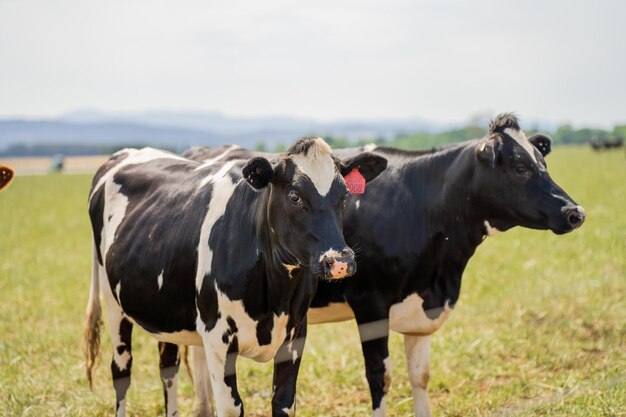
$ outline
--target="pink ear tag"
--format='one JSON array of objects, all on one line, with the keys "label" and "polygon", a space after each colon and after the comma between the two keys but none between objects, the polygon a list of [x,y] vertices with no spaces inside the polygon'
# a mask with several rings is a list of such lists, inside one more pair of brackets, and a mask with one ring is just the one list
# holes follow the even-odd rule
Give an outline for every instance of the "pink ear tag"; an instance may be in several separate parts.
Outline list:
[{"label": "pink ear tag", "polygon": [[358,168],[354,168],[351,172],[344,176],[345,182],[348,189],[352,194],[363,194],[365,190],[365,186],[366,180],[359,171]]}]

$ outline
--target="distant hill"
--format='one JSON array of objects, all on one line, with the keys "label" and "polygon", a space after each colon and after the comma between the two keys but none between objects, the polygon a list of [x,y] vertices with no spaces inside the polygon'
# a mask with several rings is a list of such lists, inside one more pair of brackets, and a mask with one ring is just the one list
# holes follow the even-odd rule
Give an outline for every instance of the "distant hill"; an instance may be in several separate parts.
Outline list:
[{"label": "distant hill", "polygon": [[0,120],[0,155],[48,155],[56,153],[91,154],[106,152],[125,146],[152,146],[180,151],[194,145],[216,146],[227,143],[233,143],[252,148],[261,142],[270,148],[283,144],[288,144],[300,137],[312,135],[340,137],[355,140],[383,138],[391,139],[398,135],[424,131],[440,131],[443,126],[418,119],[398,120],[320,122],[309,119],[282,117],[270,117],[242,118],[228,117],[215,113],[187,112],[149,112],[134,114],[121,114],[92,111],[78,111],[50,120]]}]

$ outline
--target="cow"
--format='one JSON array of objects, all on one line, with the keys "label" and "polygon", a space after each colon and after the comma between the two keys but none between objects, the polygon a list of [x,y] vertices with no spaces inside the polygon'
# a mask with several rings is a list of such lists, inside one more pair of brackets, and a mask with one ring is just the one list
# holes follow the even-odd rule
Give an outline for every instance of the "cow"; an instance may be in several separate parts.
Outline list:
[{"label": "cow", "polygon": [[[585,219],[585,210],[572,200],[549,176],[544,158],[551,150],[551,139],[541,133],[527,138],[514,114],[502,113],[493,120],[485,137],[426,151],[408,151],[370,145],[360,148],[335,151],[345,157],[367,150],[388,159],[388,168],[375,181],[367,185],[367,194],[350,196],[346,212],[344,234],[349,245],[359,248],[358,272],[352,277],[332,285],[320,283],[308,314],[308,324],[335,322],[356,319],[358,324],[374,416],[386,416],[386,396],[391,382],[391,366],[388,347],[389,330],[403,334],[415,416],[430,416],[427,388],[429,377],[430,336],[443,325],[459,298],[463,271],[478,246],[487,237],[516,226],[551,231],[557,234],[570,232],[580,227]],[[289,373],[298,371],[288,363],[278,363],[275,372]],[[204,388],[196,381],[196,402],[207,401]],[[236,149],[239,156],[256,154]]]},{"label": "cow", "polygon": [[13,179],[15,174],[15,172],[10,166],[2,164],[0,164],[0,191],[5,189],[9,186]]},{"label": "cow", "polygon": [[618,137],[611,139],[599,139],[595,136],[590,140],[590,144],[593,150],[600,151],[606,149],[616,149],[620,148],[624,146],[624,142],[622,138]]},{"label": "cow", "polygon": [[[111,368],[118,416],[124,416],[132,366],[131,333],[135,324],[159,340],[160,368],[168,417],[177,415],[176,378],[179,362],[178,345],[203,346],[218,416],[243,416],[244,410],[236,385],[235,362],[239,355],[265,362],[276,356],[294,365],[299,364],[306,333],[306,313],[320,279],[339,281],[355,272],[354,252],[345,243],[341,228],[347,189],[342,175],[357,169],[369,182],[387,167],[385,158],[368,153],[360,153],[345,160],[334,157],[329,146],[320,138],[302,138],[270,163],[266,158],[200,163],[152,148],[121,150],[100,167],[93,180],[88,203],[93,235],[92,276],[84,330],[84,349],[88,382],[91,386],[94,365],[99,352],[101,309],[99,293],[104,297],[113,346]],[[296,373],[277,373],[274,379],[275,388],[272,403],[274,416],[294,414]]]}]

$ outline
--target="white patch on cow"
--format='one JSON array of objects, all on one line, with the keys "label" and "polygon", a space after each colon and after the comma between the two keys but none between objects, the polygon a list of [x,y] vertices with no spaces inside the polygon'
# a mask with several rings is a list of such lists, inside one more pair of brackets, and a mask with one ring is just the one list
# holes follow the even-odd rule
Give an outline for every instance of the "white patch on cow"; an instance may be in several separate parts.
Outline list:
[{"label": "white patch on cow", "polygon": [[355,204],[355,209],[358,210],[360,206],[360,200],[357,200]]},{"label": "white patch on cow", "polygon": [[375,150],[378,146],[376,144],[370,143],[372,144],[367,144],[363,146],[363,151],[367,152],[371,152]]},{"label": "white patch on cow", "polygon": [[279,315],[273,315],[273,326],[271,332],[271,340],[269,344],[261,346],[257,338],[257,327],[258,321],[253,319],[247,314],[242,300],[232,300],[218,288],[217,284],[215,284],[217,295],[218,307],[221,317],[216,323],[214,328],[211,333],[215,332],[221,337],[229,328],[227,321],[227,317],[231,317],[235,322],[238,330],[237,334],[239,354],[243,356],[260,362],[264,362],[273,358],[280,347],[286,339],[287,333],[286,327],[288,320],[288,315],[282,313]]},{"label": "white patch on cow", "polygon": [[226,207],[236,188],[237,184],[232,182],[231,176],[225,175],[231,168],[235,160],[224,165],[216,174],[209,176],[202,181],[205,183],[213,183],[212,195],[206,216],[201,227],[200,239],[198,249],[198,266],[196,274],[196,290],[200,291],[205,275],[210,274],[212,265],[213,253],[208,243],[211,235],[212,229],[217,220],[225,214]]},{"label": "white patch on cow", "polygon": [[410,383],[412,390],[414,406],[414,416],[431,416],[430,411],[427,388],[429,380],[429,360],[430,344],[432,336],[424,336],[404,335],[405,352]]},{"label": "white patch on cow", "polygon": [[199,170],[205,168],[225,159],[226,159],[226,156],[235,150],[242,148],[237,145],[229,145],[223,152],[210,158],[208,158],[202,161],[202,165],[196,168],[195,170]]},{"label": "white patch on cow", "polygon": [[157,278],[158,289],[160,290],[162,288],[163,282],[163,270]]},{"label": "white patch on cow", "polygon": [[289,417],[292,417],[296,415],[295,412],[295,399],[294,402],[289,408],[286,407],[281,410]]},{"label": "white patch on cow", "polygon": [[309,178],[318,192],[322,197],[326,195],[330,189],[336,175],[336,169],[334,161],[331,156],[331,150],[328,144],[320,138],[316,138],[314,142],[309,148],[305,155],[300,154],[291,156],[292,161],[296,164],[298,170]]},{"label": "white patch on cow", "polygon": [[224,328],[217,328],[221,321],[227,326],[225,318],[220,319],[215,327],[207,332],[198,312],[196,320],[197,329],[202,332],[202,339],[206,361],[206,366],[209,372],[212,389],[216,405],[216,414],[219,416],[240,416],[242,404],[236,405],[232,390],[230,386],[226,385],[225,380],[226,374],[236,371],[233,369],[227,369],[228,347],[221,339],[220,331],[224,332]]},{"label": "white patch on cow", "polygon": [[126,209],[129,202],[128,198],[124,195],[120,193],[121,186],[112,182],[105,183],[105,196],[103,214],[103,228],[101,232],[100,252],[102,256],[103,263],[106,267],[106,260],[108,251],[114,242],[117,229],[121,223],[126,213]]},{"label": "white patch on cow", "polygon": [[120,294],[121,292],[121,282],[118,281],[118,282],[116,286],[115,291],[117,298],[118,302],[121,304]]},{"label": "white patch on cow", "polygon": [[147,332],[158,341],[181,345],[196,346],[202,346],[202,341],[200,335],[195,331],[184,330],[180,331],[167,333],[155,333]]},{"label": "white patch on cow", "polygon": [[93,188],[92,192],[89,198],[89,202],[95,193],[108,179],[112,179],[118,171],[124,167],[131,165],[136,165],[148,162],[152,160],[163,158],[187,161],[189,161],[182,157],[160,150],[148,147],[137,149],[128,148],[119,151],[112,155],[115,156],[125,153],[129,155],[127,157],[109,170],[99,179],[97,184]]},{"label": "white patch on cow", "polygon": [[[219,181],[226,176],[227,173],[230,172],[233,167],[238,161],[234,160],[226,163],[222,166],[220,168],[217,172],[207,175],[199,184],[198,188],[202,188],[208,183],[215,183]],[[215,190],[212,195],[214,196],[216,195]]]},{"label": "white patch on cow", "polygon": [[323,307],[312,307],[308,310],[307,319],[308,324],[315,324],[337,322],[350,320],[354,318],[354,312],[346,301],[342,303],[331,303],[327,306]]},{"label": "white patch on cow", "polygon": [[161,377],[162,382],[166,393],[167,402],[166,403],[166,417],[178,417],[177,387],[177,379],[175,375],[174,377],[170,378]]},{"label": "white patch on cow", "polygon": [[525,149],[535,163],[538,163],[535,155],[535,148],[530,142],[525,135],[523,131],[510,128],[505,128],[504,132],[513,138],[521,147]]},{"label": "white patch on cow", "polygon": [[440,328],[448,317],[452,310],[447,301],[440,312],[439,317],[433,320],[429,318],[423,308],[423,299],[414,293],[404,299],[402,302],[392,305],[389,312],[389,329],[400,333],[409,334],[428,335],[433,333]]},{"label": "white patch on cow", "polygon": [[192,353],[193,367],[194,398],[193,413],[194,416],[214,416],[213,403],[213,394],[207,365],[205,352],[203,347],[191,346],[190,348]]},{"label": "white patch on cow", "polygon": [[125,398],[118,403],[118,405],[116,415],[117,416],[121,417],[126,415],[125,410]]},{"label": "white patch on cow", "polygon": [[[103,267],[99,266],[99,285],[104,303],[106,306],[106,310],[111,336],[111,340],[113,347],[113,360],[118,368],[123,371],[127,369],[131,356],[130,351],[124,350],[120,355],[117,348],[124,345],[120,337],[120,326],[122,321],[125,317],[121,308],[115,299],[109,282]],[[120,284],[118,283],[116,287],[116,291],[119,295]]]},{"label": "white patch on cow", "polygon": [[490,223],[486,220],[485,219],[484,224],[485,228],[488,236],[492,237],[498,234],[500,231],[496,228],[490,225]]}]

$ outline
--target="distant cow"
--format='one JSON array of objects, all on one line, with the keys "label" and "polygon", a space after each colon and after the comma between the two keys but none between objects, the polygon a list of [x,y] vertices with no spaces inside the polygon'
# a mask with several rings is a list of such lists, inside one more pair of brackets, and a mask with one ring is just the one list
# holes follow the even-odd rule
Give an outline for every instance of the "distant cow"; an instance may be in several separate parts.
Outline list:
[{"label": "distant cow", "polygon": [[15,172],[12,168],[6,165],[0,164],[0,190],[2,190],[8,187],[12,181],[14,177]]},{"label": "distant cow", "polygon": [[[344,234],[349,245],[360,247],[356,276],[331,285],[320,283],[308,314],[308,323],[336,322],[356,318],[359,327],[374,416],[384,416],[386,412],[385,398],[391,379],[388,339],[389,329],[403,334],[416,416],[430,416],[427,388],[429,378],[429,355],[431,335],[443,325],[459,298],[463,271],[477,247],[488,235],[517,226],[550,230],[558,234],[570,232],[581,226],[586,214],[549,176],[544,158],[551,150],[551,139],[541,133],[526,138],[514,114],[501,114],[491,123],[487,136],[433,151],[406,151],[390,148],[367,148],[373,152],[388,159],[388,167],[377,180],[367,185],[367,194],[351,196],[346,211]],[[282,374],[297,372],[297,366],[289,371],[290,363],[275,364]],[[364,150],[360,148],[336,151],[342,156],[353,155]],[[197,385],[198,400],[205,399],[203,388]]]},{"label": "distant cow", "polygon": [[[131,373],[131,331],[135,323],[160,341],[161,371],[168,417],[177,414],[175,375],[179,361],[177,344],[204,346],[218,416],[242,416],[244,408],[236,386],[235,363],[238,354],[264,362],[278,355],[294,366],[299,366],[306,332],[306,313],[320,278],[336,281],[355,272],[354,252],[345,244],[341,227],[347,191],[342,175],[357,169],[368,182],[386,168],[386,159],[364,152],[341,161],[333,156],[329,147],[321,138],[304,138],[271,163],[265,158],[203,164],[152,148],[123,150],[112,156],[95,174],[89,198],[89,211],[93,232],[93,271],[85,328],[85,350],[88,380],[91,384],[93,366],[99,350],[100,292],[104,295],[113,344],[112,374],[118,416],[125,415],[125,400]],[[291,414],[295,406],[295,373],[274,375],[274,415]]]},{"label": "distant cow", "polygon": [[591,146],[595,151],[599,151],[605,149],[615,149],[623,147],[624,143],[622,138],[607,139],[601,140],[596,137],[593,137],[590,142]]}]

